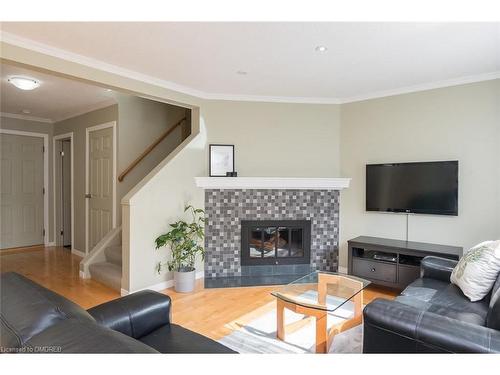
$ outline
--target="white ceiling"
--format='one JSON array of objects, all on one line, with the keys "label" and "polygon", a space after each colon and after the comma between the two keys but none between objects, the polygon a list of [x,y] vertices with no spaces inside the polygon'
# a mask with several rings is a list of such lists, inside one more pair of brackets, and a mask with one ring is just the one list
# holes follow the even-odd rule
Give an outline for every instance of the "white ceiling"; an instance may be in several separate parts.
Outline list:
[{"label": "white ceiling", "polygon": [[[280,100],[322,102],[343,102],[500,77],[500,23],[165,23],[105,23],[2,23],[4,41],[30,46],[31,41],[42,42],[35,47],[49,53],[79,59],[69,52],[87,57],[92,64],[107,63],[129,75],[147,79],[158,84],[184,92],[208,98],[254,100]],[[314,50],[317,45],[327,46],[327,52],[319,53]],[[246,75],[236,73],[243,70]]]},{"label": "white ceiling", "polygon": [[[0,111],[7,116],[24,118],[48,122],[53,122],[74,116],[99,108],[110,105],[114,103],[113,93],[107,91],[103,88],[68,79],[46,74],[12,65],[0,64],[1,81],[0,86]],[[7,79],[12,76],[20,76],[32,78],[40,81],[40,87],[30,91],[23,91],[10,84]],[[29,110],[29,114],[23,113],[23,110]]]}]

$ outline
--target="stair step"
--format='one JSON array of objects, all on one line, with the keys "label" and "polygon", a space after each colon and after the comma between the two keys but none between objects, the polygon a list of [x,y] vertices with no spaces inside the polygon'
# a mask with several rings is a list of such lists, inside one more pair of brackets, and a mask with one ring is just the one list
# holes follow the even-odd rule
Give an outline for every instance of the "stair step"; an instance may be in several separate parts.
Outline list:
[{"label": "stair step", "polygon": [[121,244],[116,246],[112,246],[108,247],[104,250],[106,259],[107,262],[121,266],[122,264],[122,248]]},{"label": "stair step", "polygon": [[122,290],[121,289],[121,284],[122,270],[121,266],[108,262],[102,262],[89,265],[89,270],[91,278],[104,284],[118,291]]}]

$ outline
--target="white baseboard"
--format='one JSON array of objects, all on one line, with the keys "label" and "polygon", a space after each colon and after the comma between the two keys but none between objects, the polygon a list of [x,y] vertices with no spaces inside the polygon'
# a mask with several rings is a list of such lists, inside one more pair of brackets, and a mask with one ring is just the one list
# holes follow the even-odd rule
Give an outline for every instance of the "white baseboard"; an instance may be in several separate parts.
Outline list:
[{"label": "white baseboard", "polygon": [[45,246],[48,247],[52,247],[56,246],[56,245],[55,241],[51,241],[53,242],[49,242],[45,243],[44,247]]},{"label": "white baseboard", "polygon": [[85,252],[83,252],[73,248],[73,249],[70,251],[74,254],[79,256],[83,258],[86,256]]},{"label": "white baseboard", "polygon": [[[138,289],[131,292],[122,288],[120,291],[121,292],[121,296],[123,296],[136,292],[144,290],[148,290],[161,291],[174,286],[174,280],[172,279],[173,280],[168,280],[143,288]],[[204,278],[204,271],[200,271],[195,273],[195,278],[198,279]]]},{"label": "white baseboard", "polygon": [[339,266],[338,268],[338,272],[343,274],[347,274],[348,272],[348,271],[347,267],[345,267]]}]

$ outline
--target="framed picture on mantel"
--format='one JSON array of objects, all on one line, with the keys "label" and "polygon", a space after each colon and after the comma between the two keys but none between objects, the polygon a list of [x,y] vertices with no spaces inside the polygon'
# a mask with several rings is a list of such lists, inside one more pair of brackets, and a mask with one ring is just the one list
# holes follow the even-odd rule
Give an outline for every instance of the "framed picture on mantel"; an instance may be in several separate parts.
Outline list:
[{"label": "framed picture on mantel", "polygon": [[228,172],[232,174],[234,171],[234,145],[210,144],[209,147],[209,177],[226,177],[228,174]]}]

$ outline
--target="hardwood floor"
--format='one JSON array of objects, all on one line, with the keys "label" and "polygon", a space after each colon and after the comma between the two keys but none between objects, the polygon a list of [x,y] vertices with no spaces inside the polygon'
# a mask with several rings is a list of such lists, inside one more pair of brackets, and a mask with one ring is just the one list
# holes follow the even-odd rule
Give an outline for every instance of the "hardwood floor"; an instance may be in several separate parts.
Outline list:
[{"label": "hardwood floor", "polygon": [[46,247],[40,246],[38,247],[21,248],[9,250],[4,254],[4,250],[0,250],[0,271],[3,272],[15,271],[27,277],[51,290],[64,296],[86,309],[96,305],[119,297],[119,293],[102,284],[90,279],[81,279],[79,276],[79,264],[81,260],[79,256],[72,254],[70,250],[62,247]]},{"label": "hardwood floor", "polygon": [[[265,286],[238,288],[204,289],[202,280],[198,280],[195,292],[187,294],[177,293],[172,289],[166,289],[163,293],[167,294],[173,299],[173,318],[174,322],[199,333],[214,339],[219,339],[253,318],[275,307],[275,299],[270,294],[277,286]],[[79,278],[79,263],[81,258],[73,254],[67,249],[60,247],[33,247],[22,249],[10,250],[4,253],[0,251],[0,272],[15,271],[64,296],[86,309],[96,305],[119,297],[119,293],[104,285],[92,280]],[[397,295],[398,291],[377,287],[369,287],[364,293],[364,303],[366,304],[379,297],[392,299]]]}]

